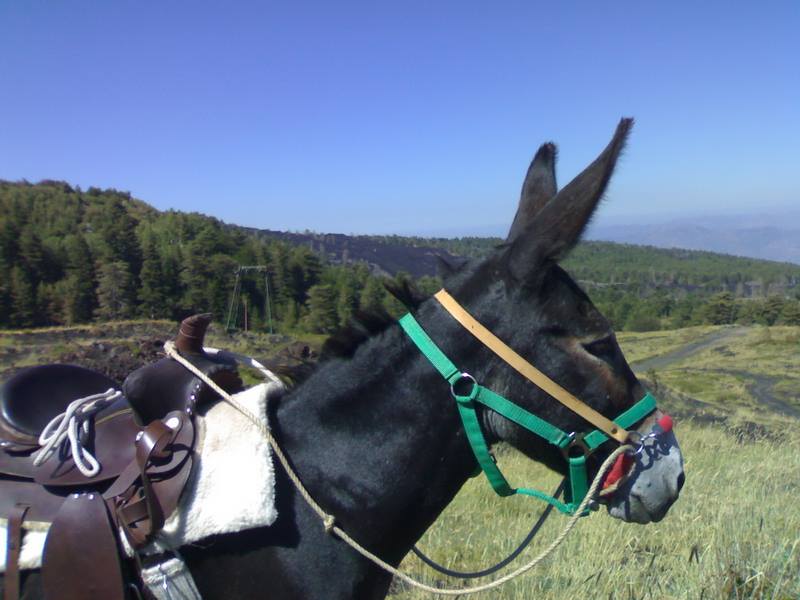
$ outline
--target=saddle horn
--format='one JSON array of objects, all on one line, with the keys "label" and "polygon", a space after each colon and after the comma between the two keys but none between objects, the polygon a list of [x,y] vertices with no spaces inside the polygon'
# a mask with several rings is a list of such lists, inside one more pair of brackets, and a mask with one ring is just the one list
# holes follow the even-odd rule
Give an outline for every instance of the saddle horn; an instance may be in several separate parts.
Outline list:
[{"label": "saddle horn", "polygon": [[[123,383],[123,392],[138,418],[139,422],[146,425],[174,410],[194,412],[196,406],[202,406],[218,399],[216,392],[197,378],[183,366],[171,359],[166,357],[133,371]],[[205,335],[212,318],[211,313],[202,313],[188,317],[182,321],[174,341],[176,349],[228,393],[240,392],[244,387],[238,372],[235,360],[222,354],[207,354],[202,350]]]},{"label": "saddle horn", "polygon": [[212,319],[212,313],[203,313],[190,316],[183,320],[180,325],[179,331],[175,339],[175,346],[181,353],[204,354],[203,347],[204,338],[208,327]]}]

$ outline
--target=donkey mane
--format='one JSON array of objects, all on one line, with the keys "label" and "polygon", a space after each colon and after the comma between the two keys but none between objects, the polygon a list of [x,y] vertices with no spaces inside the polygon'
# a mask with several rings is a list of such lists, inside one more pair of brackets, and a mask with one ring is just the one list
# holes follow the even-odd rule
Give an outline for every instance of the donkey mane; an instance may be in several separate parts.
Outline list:
[{"label": "donkey mane", "polygon": [[[323,345],[320,356],[320,362],[340,358],[350,358],[361,344],[384,331],[397,320],[382,307],[377,307],[370,309],[357,311],[347,324],[332,334]],[[383,283],[385,289],[407,309],[412,312],[427,298],[410,280],[401,280],[388,280]]]},{"label": "donkey mane", "polygon": [[[359,346],[371,338],[380,334],[398,320],[381,306],[356,311],[347,324],[335,331],[323,344],[318,363],[304,360],[298,365],[277,365],[273,369],[293,387],[300,385],[313,374],[319,364],[332,360],[352,358]],[[388,280],[383,283],[385,289],[409,311],[415,310],[427,297],[410,281],[404,279],[400,281]]]}]

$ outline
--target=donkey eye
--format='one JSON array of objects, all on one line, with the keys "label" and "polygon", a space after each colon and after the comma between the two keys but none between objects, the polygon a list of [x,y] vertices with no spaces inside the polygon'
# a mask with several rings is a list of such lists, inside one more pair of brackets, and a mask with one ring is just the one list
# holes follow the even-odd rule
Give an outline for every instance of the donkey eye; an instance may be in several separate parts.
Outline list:
[{"label": "donkey eye", "polygon": [[608,335],[588,343],[583,344],[583,348],[589,353],[598,358],[605,359],[613,355],[614,351],[614,342],[613,335]]}]

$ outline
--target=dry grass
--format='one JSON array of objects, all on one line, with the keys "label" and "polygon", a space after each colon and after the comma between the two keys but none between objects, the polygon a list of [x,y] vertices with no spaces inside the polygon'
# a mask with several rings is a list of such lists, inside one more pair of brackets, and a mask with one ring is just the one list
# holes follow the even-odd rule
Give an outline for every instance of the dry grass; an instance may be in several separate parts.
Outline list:
[{"label": "dry grass", "polygon": [[[606,515],[604,510],[582,521],[555,554],[536,570],[496,591],[479,594],[475,598],[529,599],[589,598],[626,600],[665,599],[800,599],[800,512],[795,508],[800,484],[800,432],[795,424],[778,442],[763,438],[741,442],[732,432],[685,422],[676,427],[686,461],[687,482],[679,500],[662,523],[643,526],[623,523]],[[524,497],[504,500],[494,497],[483,480],[471,480],[420,543],[427,553],[448,565],[471,570],[489,565],[510,551],[542,508]],[[538,488],[549,489],[557,482],[556,476],[511,453],[501,460],[515,481],[536,482]],[[521,564],[550,542],[564,524],[564,517],[553,516],[544,531],[516,564]],[[412,556],[402,565],[406,570],[429,581],[444,582]],[[392,597],[408,600],[431,596],[404,589]]]}]

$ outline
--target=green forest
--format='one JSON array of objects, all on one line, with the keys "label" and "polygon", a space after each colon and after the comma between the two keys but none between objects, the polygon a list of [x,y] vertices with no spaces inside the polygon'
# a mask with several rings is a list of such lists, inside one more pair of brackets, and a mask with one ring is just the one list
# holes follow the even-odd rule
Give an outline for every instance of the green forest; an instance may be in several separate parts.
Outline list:
[{"label": "green forest", "polygon": [[[236,302],[233,325],[242,328],[245,311],[249,327],[291,333],[329,333],[346,323],[356,310],[383,307],[395,315],[403,310],[366,263],[336,263],[304,246],[255,236],[203,214],[156,210],[125,192],[91,187],[87,191],[56,180],[37,183],[0,181],[0,328],[24,328],[144,318],[180,319],[196,312],[213,312],[217,321],[227,321],[238,266],[263,266],[266,271],[242,275],[240,302]],[[725,323],[800,324],[800,266],[739,258],[701,252],[673,251],[588,241],[575,249],[565,265],[618,329],[645,330]],[[499,240],[472,237],[452,240],[374,236],[373,242],[435,247],[470,258],[485,255]],[[440,283],[433,275],[415,280],[422,292],[434,292]],[[394,278],[409,278],[401,271]]]},{"label": "green forest", "polygon": [[[164,318],[177,320],[196,312],[212,312],[217,320],[226,320],[238,265],[265,265],[268,275],[247,275],[241,281],[241,301],[247,305],[248,323],[251,328],[268,328],[270,320],[275,331],[330,333],[348,320],[356,309],[383,306],[395,314],[403,309],[385,290],[381,279],[371,276],[367,264],[332,265],[306,247],[255,239],[204,215],[171,211],[161,212],[121,191],[93,188],[83,191],[62,182],[45,181],[38,184],[0,182],[0,328],[23,328],[142,318]],[[432,277],[416,282],[428,291],[435,291],[437,283]],[[237,325],[243,326],[244,306],[239,306]]]}]

